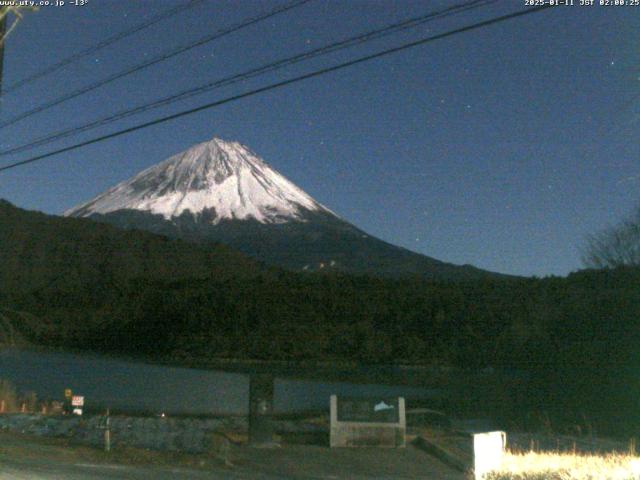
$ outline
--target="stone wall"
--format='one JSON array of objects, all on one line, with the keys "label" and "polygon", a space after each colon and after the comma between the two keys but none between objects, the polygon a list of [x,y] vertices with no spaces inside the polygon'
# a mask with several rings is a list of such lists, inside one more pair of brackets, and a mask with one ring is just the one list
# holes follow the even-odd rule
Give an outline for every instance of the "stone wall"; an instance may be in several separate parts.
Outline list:
[{"label": "stone wall", "polygon": [[[114,448],[121,445],[148,449],[194,453],[203,453],[208,452],[221,453],[235,442],[246,441],[248,432],[248,419],[244,416],[229,416],[209,418],[163,417],[137,417],[116,415],[110,417],[111,443]],[[81,417],[73,415],[4,414],[0,416],[0,431],[7,431],[29,435],[66,438],[82,444],[98,447],[104,446],[104,417],[87,415]],[[295,420],[273,419],[274,429],[277,434],[309,434],[328,433],[328,417],[311,420]]]},{"label": "stone wall", "polygon": [[[215,448],[229,435],[247,433],[247,417],[226,417],[202,419],[198,418],[140,417],[112,416],[110,420],[111,442],[113,446],[123,445],[157,450],[180,451],[191,453],[201,453]],[[0,414],[0,430],[39,436],[58,437],[72,439],[80,443],[98,447],[102,447],[104,440],[104,416],[51,416],[28,414]]]}]

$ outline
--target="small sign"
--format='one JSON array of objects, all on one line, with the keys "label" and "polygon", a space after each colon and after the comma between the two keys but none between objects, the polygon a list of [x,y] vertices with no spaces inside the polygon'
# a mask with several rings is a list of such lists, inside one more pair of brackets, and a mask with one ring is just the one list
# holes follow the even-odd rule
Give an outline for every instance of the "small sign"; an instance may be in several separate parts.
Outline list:
[{"label": "small sign", "polygon": [[390,447],[404,447],[406,443],[406,421],[405,402],[403,397],[387,398],[378,397],[360,398],[339,397],[332,394],[330,401],[331,411],[330,443],[331,447],[381,446]]},{"label": "small sign", "polygon": [[81,408],[74,408],[73,410],[73,414],[76,415],[82,416],[83,412],[83,409]]},{"label": "small sign", "polygon": [[71,400],[71,405],[75,407],[80,407],[84,406],[84,396],[73,396]]},{"label": "small sign", "polygon": [[386,423],[399,423],[399,398],[390,398],[366,399],[358,398],[338,397],[337,402],[337,419],[341,422],[363,422]]},{"label": "small sign", "polygon": [[67,388],[64,392],[64,395],[66,399],[71,399],[72,395],[72,390]]}]

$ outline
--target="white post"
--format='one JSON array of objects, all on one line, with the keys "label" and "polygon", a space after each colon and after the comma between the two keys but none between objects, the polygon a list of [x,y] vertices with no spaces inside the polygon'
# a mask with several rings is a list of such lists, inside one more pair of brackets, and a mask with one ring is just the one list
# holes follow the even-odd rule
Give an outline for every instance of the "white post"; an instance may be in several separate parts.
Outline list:
[{"label": "white post", "polygon": [[402,436],[401,443],[398,447],[406,447],[406,414],[405,401],[404,397],[399,397],[398,406],[400,429]]},{"label": "white post", "polygon": [[104,436],[105,446],[105,450],[106,452],[110,452],[111,447],[110,428],[110,413],[109,409],[107,409],[106,414],[105,431]]},{"label": "white post", "polygon": [[337,414],[337,397],[335,394],[330,396],[330,447],[334,447],[338,445],[336,443],[337,419],[338,419]]},{"label": "white post", "polygon": [[506,445],[506,433],[502,431],[495,431],[486,433],[474,434],[474,472],[476,480],[483,480],[486,474],[493,470],[497,470],[501,467]]}]

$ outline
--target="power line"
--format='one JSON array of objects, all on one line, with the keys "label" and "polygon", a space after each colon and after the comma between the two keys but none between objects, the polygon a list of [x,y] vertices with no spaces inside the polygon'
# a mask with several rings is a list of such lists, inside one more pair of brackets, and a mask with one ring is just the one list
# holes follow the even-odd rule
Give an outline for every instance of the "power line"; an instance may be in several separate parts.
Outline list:
[{"label": "power line", "polygon": [[482,28],[505,21],[539,12],[551,7],[551,5],[544,5],[497,17],[408,43],[349,61],[308,73],[229,97],[174,114],[98,137],[11,164],[0,167],[0,172],[4,171],[60,154],[123,135],[215,107],[282,87],[349,67],[375,59],[458,34]]},{"label": "power line", "polygon": [[499,0],[473,0],[406,20],[386,27],[355,36],[299,54],[276,61],[247,71],[174,94],[151,103],[144,104],[131,109],[127,109],[84,125],[65,129],[33,140],[21,145],[0,151],[0,155],[7,155],[29,150],[74,135],[144,112],[182,100],[225,86],[231,85],[290,66],[297,63],[334,52],[425,24],[430,21],[457,14],[488,5]]},{"label": "power line", "polygon": [[0,123],[0,128],[6,127],[33,115],[41,112],[115,81],[192,49],[218,39],[232,33],[243,29],[254,24],[307,3],[312,0],[297,0],[279,7],[255,17],[251,17],[224,29],[219,30],[196,41],[176,48],[168,52],[166,52],[149,60],[86,86],[61,96],[49,102],[40,105]]},{"label": "power line", "polygon": [[68,65],[84,57],[95,53],[127,37],[137,33],[165,19],[183,12],[203,2],[205,0],[189,0],[188,3],[171,8],[164,11],[146,21],[136,25],[129,29],[121,32],[109,37],[98,43],[79,52],[69,56],[52,65],[30,75],[9,85],[1,95],[7,94],[17,90],[39,79],[51,74]]},{"label": "power line", "polygon": [[[3,69],[5,50],[5,44],[7,38],[17,26],[22,17],[21,10],[30,11],[36,11],[39,9],[34,6],[4,6],[0,8],[0,96],[2,95],[3,85]],[[7,29],[7,18],[10,12],[15,18],[9,27]]]}]

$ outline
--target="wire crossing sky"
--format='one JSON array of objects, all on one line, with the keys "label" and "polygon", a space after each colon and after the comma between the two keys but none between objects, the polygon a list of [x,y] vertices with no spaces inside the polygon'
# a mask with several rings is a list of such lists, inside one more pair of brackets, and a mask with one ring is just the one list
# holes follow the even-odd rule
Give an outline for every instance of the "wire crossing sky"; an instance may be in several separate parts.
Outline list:
[{"label": "wire crossing sky", "polygon": [[515,18],[535,13],[550,7],[546,6],[541,6],[515,13],[498,17],[485,21],[412,42],[366,56],[354,59],[347,62],[311,72],[303,75],[272,84],[263,86],[257,89],[246,92],[171,115],[102,136],[60,149],[4,166],[0,166],[0,172],[8,170],[39,161],[44,159],[126,134],[173,120],[204,110],[220,106],[230,102],[235,101],[283,87],[318,76],[323,75],[367,61],[371,60],[440,39]]},{"label": "wire crossing sky", "polygon": [[43,69],[17,81],[7,87],[0,95],[7,94],[55,72],[68,65],[80,59],[89,55],[96,54],[101,50],[113,44],[139,32],[165,19],[169,18],[197,5],[205,0],[189,0],[187,3],[170,8],[151,18],[129,29],[116,34],[86,49],[71,55]]},{"label": "wire crossing sky", "polygon": [[[217,106],[168,122],[62,154],[55,160],[4,172],[0,177],[0,196],[21,207],[58,214],[139,171],[214,135],[246,144],[279,171],[338,214],[373,235],[442,260],[509,273],[532,275],[565,274],[580,267],[578,249],[585,235],[623,217],[638,201],[639,170],[637,131],[640,52],[633,41],[640,24],[633,8],[612,8],[551,7],[546,12],[452,36],[421,46]],[[0,131],[0,150],[5,150],[183,92],[328,45],[460,3],[452,2],[315,1],[173,58],[33,116]],[[75,62],[2,99],[2,117],[7,119],[91,83],[241,21],[281,2],[205,2]],[[6,46],[5,82],[9,84],[121,32],[184,2],[112,2],[71,9],[48,8],[27,16]],[[383,37],[237,82],[118,120],[117,131],[211,104],[431,37],[522,10],[512,2],[497,2]],[[53,149],[59,150],[112,133],[115,128],[99,124],[94,131],[58,139]],[[33,158],[53,150],[36,147]],[[7,154],[3,165],[22,160]]]},{"label": "wire crossing sky", "polygon": [[281,6],[262,14],[243,20],[237,24],[224,28],[188,44],[182,45],[167,52],[163,52],[159,55],[150,59],[109,76],[98,81],[65,94],[25,112],[23,112],[5,121],[0,121],[0,128],[3,128],[33,115],[49,109],[55,106],[123,78],[193,49],[219,39],[229,34],[236,32],[256,23],[267,19],[307,3],[312,0],[297,0],[288,4]]},{"label": "wire crossing sky", "polygon": [[290,66],[301,61],[305,61],[320,55],[325,55],[344,48],[348,48],[355,45],[421,25],[429,21],[433,21],[444,16],[456,14],[493,3],[498,0],[474,0],[433,12],[379,29],[359,35],[296,55],[234,75],[198,86],[131,109],[127,109],[117,113],[83,125],[79,125],[35,139],[31,142],[0,151],[0,156],[30,150],[38,146],[45,145],[59,139],[111,123],[118,120],[165,105],[224,86],[234,84],[256,76]]}]

